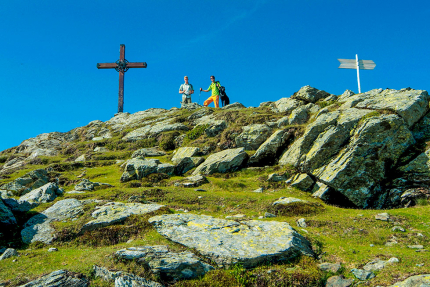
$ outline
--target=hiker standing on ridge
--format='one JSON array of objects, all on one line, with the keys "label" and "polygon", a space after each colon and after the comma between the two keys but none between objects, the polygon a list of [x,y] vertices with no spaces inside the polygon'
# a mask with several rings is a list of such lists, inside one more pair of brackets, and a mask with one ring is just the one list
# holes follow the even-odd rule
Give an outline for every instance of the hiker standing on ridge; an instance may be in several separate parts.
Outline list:
[{"label": "hiker standing on ridge", "polygon": [[189,84],[188,80],[188,76],[185,76],[184,79],[185,83],[181,85],[179,89],[179,93],[182,94],[182,100],[181,105],[186,104],[190,104],[191,102],[191,94],[195,93],[194,92],[194,90],[192,84]]},{"label": "hiker standing on ridge", "polygon": [[219,106],[219,89],[220,85],[219,81],[215,81],[215,76],[212,75],[210,78],[212,82],[208,89],[207,90],[203,90],[201,87],[200,90],[201,91],[207,92],[212,91],[212,95],[204,102],[204,106],[207,107],[210,103],[214,102],[215,108],[218,108]]}]

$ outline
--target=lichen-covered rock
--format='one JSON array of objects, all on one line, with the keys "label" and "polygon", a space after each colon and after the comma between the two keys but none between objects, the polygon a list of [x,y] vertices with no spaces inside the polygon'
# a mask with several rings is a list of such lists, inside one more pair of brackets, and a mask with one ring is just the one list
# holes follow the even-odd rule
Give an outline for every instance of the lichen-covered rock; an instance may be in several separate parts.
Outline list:
[{"label": "lichen-covered rock", "polygon": [[285,149],[287,148],[289,140],[294,136],[294,129],[287,129],[283,130],[278,130],[273,133],[257,150],[255,154],[249,160],[248,164],[252,166],[262,166],[271,165],[275,163]]},{"label": "lichen-covered rock", "polygon": [[287,180],[287,175],[283,174],[273,173],[271,174],[269,174],[268,177],[267,181],[270,182],[278,182]]},{"label": "lichen-covered rock", "polygon": [[359,269],[353,268],[355,269],[351,269],[351,271],[356,278],[363,281],[371,279],[375,277],[375,274],[372,272],[361,269]]},{"label": "lichen-covered rock", "polygon": [[310,190],[314,184],[314,180],[307,174],[303,173],[304,174],[299,174],[294,178],[292,184],[291,182],[291,186],[297,188],[301,190],[306,191]]},{"label": "lichen-covered rock", "polygon": [[165,152],[160,150],[157,148],[144,148],[137,150],[132,154],[132,158],[141,157],[152,157],[163,156],[167,154]]},{"label": "lichen-covered rock", "polygon": [[117,251],[116,256],[122,259],[133,260],[138,260],[138,262],[149,267],[153,273],[170,280],[179,280],[196,278],[202,276],[209,271],[214,269],[212,266],[203,262],[193,253],[186,251],[177,253],[169,251],[168,246],[157,245],[159,246],[153,246],[133,247]]},{"label": "lichen-covered rock", "polygon": [[135,141],[144,139],[154,137],[164,132],[175,131],[187,131],[190,129],[182,123],[171,123],[171,119],[164,120],[166,121],[157,122],[153,125],[148,124],[129,133],[123,137],[123,140],[128,141]]},{"label": "lichen-covered rock", "polygon": [[415,141],[405,122],[399,117],[395,115],[384,115],[377,117],[371,117],[365,120],[361,126],[357,128],[348,146],[326,165],[312,172],[320,181],[340,192],[358,207],[365,208],[371,207],[378,204],[378,198],[382,195],[380,183],[385,177],[387,169],[393,166],[408,147],[415,143]]},{"label": "lichen-covered rock", "polygon": [[389,286],[392,287],[425,287],[430,286],[430,274],[424,274],[422,275],[418,275],[412,276],[403,281],[395,283],[396,284]]},{"label": "lichen-covered rock", "polygon": [[25,223],[24,228],[21,232],[21,235],[23,242],[28,244],[34,242],[39,241],[49,245],[53,241],[56,236],[54,228],[50,226],[50,223],[54,221],[62,221],[67,219],[71,219],[75,218],[83,213],[83,204],[79,200],[70,198],[72,199],[65,199],[57,202],[52,206],[44,211],[36,215],[31,218]]},{"label": "lichen-covered rock", "polygon": [[263,124],[254,124],[242,127],[243,132],[235,138],[236,145],[239,147],[243,147],[246,150],[256,150],[271,134],[272,130],[267,125]]},{"label": "lichen-covered rock", "polygon": [[305,106],[299,106],[291,112],[291,113],[288,117],[288,124],[291,125],[298,125],[303,124],[307,122],[309,118],[308,108]]},{"label": "lichen-covered rock", "polygon": [[157,173],[163,173],[169,175],[173,175],[175,171],[175,166],[171,164],[167,163],[163,164],[159,164],[157,167]]},{"label": "lichen-covered rock", "polygon": [[81,276],[75,276],[78,274],[65,270],[58,270],[43,276],[35,280],[23,285],[20,285],[20,287],[61,287],[65,286],[70,287],[85,287],[89,286],[89,282],[84,276],[80,275]]},{"label": "lichen-covered rock", "polygon": [[327,272],[337,273],[341,268],[341,264],[339,263],[331,263],[326,262],[319,264],[318,267],[321,270]]},{"label": "lichen-covered rock", "polygon": [[240,263],[246,268],[254,267],[263,262],[274,261],[289,260],[302,254],[312,255],[313,253],[310,243],[293,229],[290,225],[284,222],[250,220],[239,223],[235,221],[215,218],[210,216],[189,214],[173,214],[152,217],[148,220],[157,230],[160,234],[173,241],[184,245],[190,248],[194,248],[201,254],[211,259],[220,267]]},{"label": "lichen-covered rock", "polygon": [[38,188],[48,183],[49,181],[49,177],[46,170],[42,169],[38,169],[32,171],[17,179],[1,186],[1,189],[12,191],[17,194],[20,195],[27,193],[36,188]]},{"label": "lichen-covered rock", "polygon": [[325,287],[351,287],[354,281],[353,279],[346,279],[342,276],[333,276],[328,278],[326,283]]},{"label": "lichen-covered rock", "polygon": [[203,174],[206,175],[216,173],[223,173],[237,170],[243,166],[248,158],[247,154],[243,148],[237,148],[235,149],[230,149],[219,152],[211,155],[200,165],[196,169],[193,173],[193,175]]},{"label": "lichen-covered rock", "polygon": [[307,202],[307,201],[291,197],[281,197],[276,201],[272,203],[273,206],[280,205],[284,205],[284,206],[295,203],[301,203],[306,204]]},{"label": "lichen-covered rock", "polygon": [[13,211],[26,212],[42,203],[50,202],[56,199],[60,195],[64,194],[64,190],[58,187],[56,183],[48,183],[43,186],[39,188],[35,189],[28,193],[22,196],[18,200],[12,199],[6,199],[5,202]]},{"label": "lichen-covered rock", "polygon": [[3,260],[13,257],[19,256],[18,252],[14,249],[13,248],[10,248],[6,249],[0,257],[0,261]]},{"label": "lichen-covered rock", "polygon": [[75,186],[75,190],[78,191],[92,191],[96,188],[94,187],[103,186],[112,187],[112,185],[104,183],[92,182],[87,179],[83,179],[81,182],[76,185]]},{"label": "lichen-covered rock", "polygon": [[281,99],[271,104],[272,109],[274,112],[281,113],[289,114],[295,109],[300,106],[305,104],[305,102],[301,100],[299,100],[292,98],[281,98]]},{"label": "lichen-covered rock", "polygon": [[96,207],[96,210],[92,213],[92,217],[95,219],[88,222],[81,228],[81,232],[93,230],[125,221],[129,216],[134,215],[141,215],[151,213],[156,211],[165,206],[156,204],[127,203],[115,202],[111,202],[102,206]]},{"label": "lichen-covered rock", "polygon": [[185,187],[197,187],[204,184],[209,182],[206,177],[200,174],[196,175],[185,178],[184,182],[182,182],[182,186]]},{"label": "lichen-covered rock", "polygon": [[15,217],[9,208],[4,204],[2,199],[0,197],[0,226],[3,227],[8,227],[13,226],[17,224],[16,218]]},{"label": "lichen-covered rock", "polygon": [[324,91],[308,86],[303,86],[299,91],[294,94],[291,98],[301,100],[309,103],[314,103],[321,99],[328,97],[330,94]]},{"label": "lichen-covered rock", "polygon": [[211,122],[210,121],[208,128],[205,129],[205,134],[209,137],[214,137],[220,134],[223,130],[227,128],[228,125],[226,121],[222,120],[215,120]]},{"label": "lichen-covered rock", "polygon": [[162,163],[159,160],[155,159],[147,159],[133,158],[135,159],[128,160],[125,166],[124,172],[121,177],[121,182],[124,182],[132,180],[141,179],[146,176],[153,173],[157,172],[157,166]]},{"label": "lichen-covered rock", "polygon": [[200,152],[200,148],[196,147],[180,147],[182,148],[178,148],[174,154],[173,159],[172,157],[172,162],[176,164],[181,160],[184,158],[188,157],[192,157],[197,156]]},{"label": "lichen-covered rock", "polygon": [[242,109],[246,108],[243,104],[236,102],[231,104],[230,104],[223,107],[221,109],[227,110],[236,109]]},{"label": "lichen-covered rock", "polygon": [[115,287],[163,287],[163,285],[157,282],[152,281],[126,272],[113,270],[113,271],[109,270],[106,268],[95,265],[93,267],[94,277],[101,278],[106,281],[114,281]]},{"label": "lichen-covered rock", "polygon": [[200,157],[187,157],[183,158],[179,159],[181,160],[176,161],[175,172],[176,175],[180,175],[184,174],[188,171],[198,166],[202,163],[204,162],[204,158]]}]

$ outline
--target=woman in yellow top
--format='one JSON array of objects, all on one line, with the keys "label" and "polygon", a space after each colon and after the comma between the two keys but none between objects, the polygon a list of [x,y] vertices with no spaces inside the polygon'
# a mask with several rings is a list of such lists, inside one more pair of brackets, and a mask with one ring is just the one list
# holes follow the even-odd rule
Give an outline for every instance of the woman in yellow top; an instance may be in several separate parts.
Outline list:
[{"label": "woman in yellow top", "polygon": [[219,106],[219,88],[220,84],[219,81],[215,82],[215,76],[211,76],[210,78],[212,82],[208,89],[207,90],[203,90],[201,87],[200,90],[201,91],[207,92],[212,91],[212,95],[204,102],[204,106],[207,107],[210,103],[214,102],[215,108],[218,108]]}]

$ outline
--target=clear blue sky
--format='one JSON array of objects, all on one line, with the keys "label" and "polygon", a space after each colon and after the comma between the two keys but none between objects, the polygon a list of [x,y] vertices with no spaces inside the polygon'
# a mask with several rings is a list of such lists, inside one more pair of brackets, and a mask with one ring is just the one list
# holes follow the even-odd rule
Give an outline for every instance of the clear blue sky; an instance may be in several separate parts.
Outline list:
[{"label": "clear blue sky", "polygon": [[[119,57],[119,44],[126,44],[126,59],[132,62],[146,61],[148,69],[131,69],[125,75],[125,111],[131,113],[154,107],[169,109],[180,104],[178,89],[186,74],[195,88],[208,88],[212,74],[224,85],[232,103],[237,101],[249,106],[255,106],[264,101],[274,101],[292,94],[304,85],[310,85],[334,94],[341,94],[346,88],[357,92],[356,71],[339,69],[337,58],[354,58],[357,52],[360,59],[373,59],[377,65],[374,71],[361,71],[362,91],[378,88],[402,88],[429,89],[430,1],[321,0],[211,1],[193,0],[189,1],[141,0],[132,1],[92,0],[57,1],[2,0],[0,6],[1,43],[0,48],[1,125],[0,150],[18,145],[24,140],[44,132],[67,131],[95,120],[109,120],[117,110],[118,86],[118,73],[113,70],[97,70],[96,62],[115,62]],[[202,101],[209,93],[202,93]],[[198,91],[193,100],[198,101]]]}]

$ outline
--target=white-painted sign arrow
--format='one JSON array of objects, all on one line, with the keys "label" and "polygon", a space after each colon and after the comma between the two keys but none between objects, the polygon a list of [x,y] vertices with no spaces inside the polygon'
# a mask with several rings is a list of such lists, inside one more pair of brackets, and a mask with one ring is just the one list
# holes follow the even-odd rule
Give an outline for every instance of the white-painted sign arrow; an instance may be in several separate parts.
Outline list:
[{"label": "white-painted sign arrow", "polygon": [[359,71],[360,69],[365,70],[373,70],[376,66],[376,65],[373,60],[358,60],[358,55],[356,55],[356,59],[338,59],[338,61],[342,64],[337,68],[346,69],[356,69],[357,71],[357,77],[358,83],[359,93],[361,93],[360,79],[359,75]]}]

